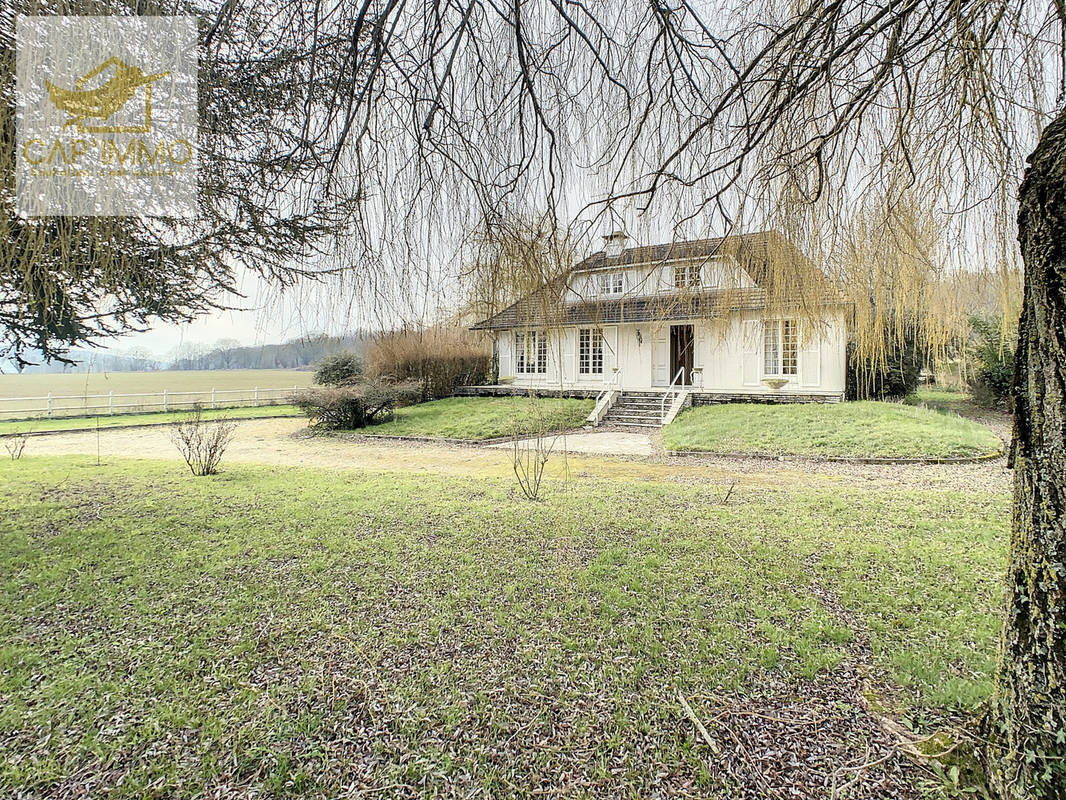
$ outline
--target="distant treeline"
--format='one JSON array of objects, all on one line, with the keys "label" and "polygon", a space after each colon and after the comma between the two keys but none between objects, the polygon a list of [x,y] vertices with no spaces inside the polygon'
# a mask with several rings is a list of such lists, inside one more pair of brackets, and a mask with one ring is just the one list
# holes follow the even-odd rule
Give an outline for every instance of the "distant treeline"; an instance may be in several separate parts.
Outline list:
[{"label": "distant treeline", "polygon": [[308,367],[326,355],[341,350],[353,350],[363,353],[371,335],[367,332],[348,336],[318,336],[291,340],[283,343],[248,346],[227,346],[211,349],[203,348],[185,352],[167,365],[167,369],[181,370],[258,369],[292,369]]},{"label": "distant treeline", "polygon": [[[43,363],[27,366],[23,371],[27,373],[141,372],[163,370],[274,369],[296,369],[309,367],[326,355],[343,350],[354,350],[362,354],[373,335],[369,332],[361,331],[354,334],[342,336],[318,335],[293,339],[282,343],[245,346],[233,339],[221,340],[212,345],[196,343],[185,343],[176,348],[165,360],[158,359],[142,348],[134,348],[124,353],[84,350],[70,351],[69,357],[75,364]],[[0,372],[15,372],[15,365],[0,361]]]},{"label": "distant treeline", "polygon": [[[27,374],[50,374],[120,372],[140,372],[160,370],[164,367],[163,363],[149,354],[129,353],[110,353],[102,351],[80,350],[72,350],[65,356],[76,363],[65,363],[59,362],[45,363],[42,356],[38,362],[24,366],[22,373]],[[15,363],[0,360],[0,372],[13,373],[17,371]],[[33,360],[33,353],[26,356]]]}]

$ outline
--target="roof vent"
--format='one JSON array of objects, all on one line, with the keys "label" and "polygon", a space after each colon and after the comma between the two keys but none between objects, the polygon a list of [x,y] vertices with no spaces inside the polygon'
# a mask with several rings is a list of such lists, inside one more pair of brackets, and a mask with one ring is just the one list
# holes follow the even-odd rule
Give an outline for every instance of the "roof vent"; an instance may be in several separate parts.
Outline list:
[{"label": "roof vent", "polygon": [[605,253],[608,258],[615,258],[621,256],[627,240],[626,234],[621,231],[614,231],[604,236],[605,246]]}]

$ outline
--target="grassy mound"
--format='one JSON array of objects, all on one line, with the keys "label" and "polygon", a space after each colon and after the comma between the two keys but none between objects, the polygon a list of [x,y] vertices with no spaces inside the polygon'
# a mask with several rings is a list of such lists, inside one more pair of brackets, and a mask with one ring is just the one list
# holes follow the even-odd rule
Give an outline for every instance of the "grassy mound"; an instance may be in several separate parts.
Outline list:
[{"label": "grassy mound", "polygon": [[881,458],[942,458],[982,456],[1002,451],[1002,442],[994,433],[980,424],[949,413],[891,403],[865,401],[837,404],[811,404],[777,405],[740,404],[702,406],[686,410],[662,432],[664,445],[668,450]]},{"label": "grassy mound", "polygon": [[470,397],[466,398],[447,398],[397,410],[395,417],[392,421],[369,427],[359,432],[374,435],[433,437],[478,440],[507,436],[514,433],[531,434],[538,431],[553,432],[580,427],[594,407],[593,400],[549,398],[531,399],[527,397]]}]

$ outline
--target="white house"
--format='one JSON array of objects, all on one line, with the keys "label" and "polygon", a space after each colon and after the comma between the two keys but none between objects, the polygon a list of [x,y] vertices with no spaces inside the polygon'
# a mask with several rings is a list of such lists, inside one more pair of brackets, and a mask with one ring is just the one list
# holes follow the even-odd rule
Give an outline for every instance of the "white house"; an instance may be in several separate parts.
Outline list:
[{"label": "white house", "polygon": [[605,249],[582,260],[564,278],[473,326],[492,333],[501,383],[525,390],[599,394],[603,406],[594,423],[618,402],[651,408],[661,395],[664,414],[670,405],[735,400],[835,402],[844,398],[847,304],[831,288],[823,273],[783,236],[772,231],[719,238],[626,248],[624,234],[610,234]]}]

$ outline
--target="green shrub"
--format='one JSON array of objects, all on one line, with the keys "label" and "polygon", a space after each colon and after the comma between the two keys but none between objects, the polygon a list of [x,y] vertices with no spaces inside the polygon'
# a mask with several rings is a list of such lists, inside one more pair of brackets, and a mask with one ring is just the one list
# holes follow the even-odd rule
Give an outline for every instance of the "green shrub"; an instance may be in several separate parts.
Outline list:
[{"label": "green shrub", "polygon": [[414,382],[386,383],[378,381],[363,381],[359,383],[342,386],[307,389],[294,394],[291,401],[308,416],[311,425],[333,430],[346,430],[362,428],[370,424],[390,419],[395,408],[417,402],[422,394],[422,386]]},{"label": "green shrub", "polygon": [[366,366],[364,359],[359,354],[352,351],[343,351],[326,356],[315,364],[314,383],[323,386],[345,386],[356,382],[363,376]]},{"label": "green shrub", "polygon": [[492,358],[481,339],[467,331],[451,328],[432,328],[420,331],[400,331],[382,335],[371,343],[368,350],[368,373],[375,378],[396,381],[416,381],[423,386],[423,401],[452,396],[458,386],[485,384],[489,379],[492,367]]},{"label": "green shrub", "polygon": [[970,321],[971,335],[969,354],[975,369],[969,380],[969,386],[975,403],[984,407],[1005,409],[1009,408],[1014,368],[1015,335],[1005,333],[1001,320],[995,318],[973,316]]},{"label": "green shrub", "polygon": [[895,334],[886,330],[884,346],[884,360],[861,357],[853,342],[847,345],[846,395],[849,400],[901,400],[917,391],[922,364],[922,353],[914,330],[912,325],[905,330],[901,341]]}]

